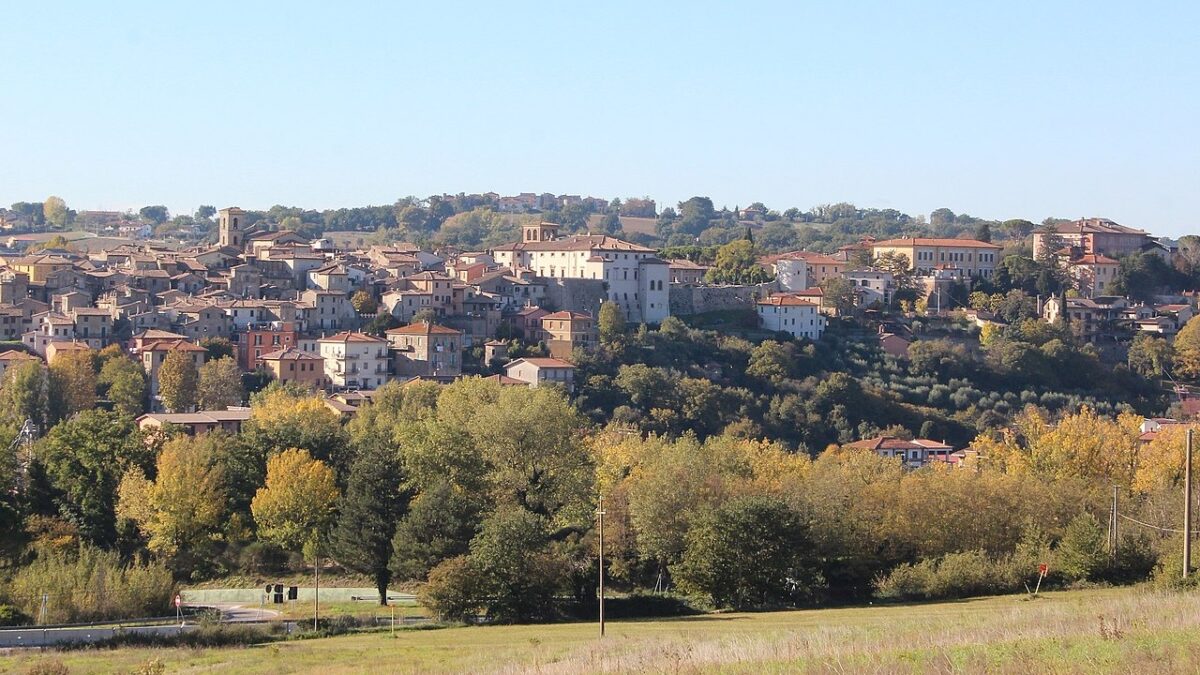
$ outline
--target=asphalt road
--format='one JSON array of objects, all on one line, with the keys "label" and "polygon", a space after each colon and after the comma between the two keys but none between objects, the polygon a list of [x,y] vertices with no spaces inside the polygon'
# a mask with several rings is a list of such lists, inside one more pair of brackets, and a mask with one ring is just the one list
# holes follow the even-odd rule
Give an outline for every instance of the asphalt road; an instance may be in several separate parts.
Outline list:
[{"label": "asphalt road", "polygon": [[0,630],[0,648],[35,647],[76,642],[93,642],[108,639],[119,633],[135,633],[169,635],[174,635],[184,631],[194,629],[195,625],[187,625],[182,627],[178,624],[167,625],[118,627],[82,627],[7,629]]},{"label": "asphalt road", "polygon": [[[137,626],[79,626],[73,627],[0,629],[0,648],[38,647],[48,645],[56,645],[74,642],[89,643],[109,639],[118,634],[139,633],[153,635],[174,635],[197,627],[195,623],[174,624]],[[202,605],[184,605],[195,608],[210,608],[220,610],[223,623],[251,623],[271,620],[280,615],[278,611],[229,603],[207,603]]]}]

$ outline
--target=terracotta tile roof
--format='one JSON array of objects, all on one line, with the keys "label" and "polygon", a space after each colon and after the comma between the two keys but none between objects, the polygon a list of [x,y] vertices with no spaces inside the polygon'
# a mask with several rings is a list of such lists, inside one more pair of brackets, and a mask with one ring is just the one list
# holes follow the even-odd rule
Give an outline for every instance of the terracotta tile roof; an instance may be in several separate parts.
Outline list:
[{"label": "terracotta tile roof", "polygon": [[13,349],[0,353],[0,360],[7,361],[32,360],[40,360],[39,358],[17,349]]},{"label": "terracotta tile roof", "polygon": [[569,362],[554,358],[544,357],[526,357],[512,362],[505,367],[511,367],[516,364],[522,362],[529,363],[540,368],[558,368],[575,369],[575,366]]},{"label": "terracotta tile roof", "polygon": [[543,321],[546,320],[591,320],[592,318],[590,314],[567,311],[558,311],[541,317]]},{"label": "terracotta tile roof", "polygon": [[158,340],[149,346],[145,347],[144,351],[177,351],[206,352],[206,349],[190,342],[185,339],[177,340]]},{"label": "terracotta tile roof", "polygon": [[1001,249],[999,245],[972,239],[932,238],[902,238],[875,242],[870,245],[876,247],[907,247],[922,246],[945,247],[972,248]]},{"label": "terracotta tile roof", "polygon": [[404,326],[387,330],[385,334],[394,335],[456,335],[454,336],[462,335],[462,332],[454,329],[427,322],[419,322]]},{"label": "terracotta tile roof", "polygon": [[362,343],[378,343],[385,342],[385,340],[359,332],[344,331],[321,339],[317,342],[326,343],[331,343],[338,342],[349,343],[353,342]]},{"label": "terracotta tile roof", "polygon": [[1074,265],[1078,265],[1082,264],[1086,265],[1105,264],[1116,265],[1120,263],[1116,260],[1103,254],[1086,254],[1070,260],[1070,264]]},{"label": "terracotta tile roof", "polygon": [[[653,253],[655,250],[605,235],[575,235],[566,238],[541,242],[521,242],[512,247],[530,251],[584,251],[597,250]],[[496,250],[504,250],[501,246]]]},{"label": "terracotta tile roof", "polygon": [[805,306],[818,307],[817,303],[811,300],[792,294],[776,294],[759,300],[756,304],[764,306]]},{"label": "terracotta tile roof", "polygon": [[324,360],[320,356],[312,353],[303,351],[294,347],[287,347],[285,348],[271,352],[258,357],[261,360],[314,360],[319,361]]},{"label": "terracotta tile roof", "polygon": [[1055,225],[1055,231],[1061,234],[1072,234],[1077,233],[1090,234],[1120,234],[1147,235],[1144,231],[1120,225],[1111,220],[1104,218],[1082,218],[1074,221]]}]

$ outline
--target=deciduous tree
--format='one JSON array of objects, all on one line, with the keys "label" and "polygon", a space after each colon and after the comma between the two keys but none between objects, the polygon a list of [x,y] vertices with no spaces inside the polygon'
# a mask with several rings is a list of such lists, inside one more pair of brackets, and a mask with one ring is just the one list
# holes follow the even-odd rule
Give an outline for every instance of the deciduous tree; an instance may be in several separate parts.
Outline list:
[{"label": "deciduous tree", "polygon": [[243,404],[244,394],[240,370],[235,361],[229,357],[223,357],[216,360],[210,360],[200,367],[198,375],[197,400],[201,410],[224,410],[231,406]]},{"label": "deciduous tree", "polygon": [[185,411],[195,406],[197,401],[199,374],[190,352],[178,351],[170,351],[164,360],[158,372],[159,384],[159,394],[165,407],[172,412]]},{"label": "deciduous tree", "polygon": [[219,535],[226,516],[222,474],[207,444],[185,436],[168,441],[157,458],[155,480],[148,480],[140,468],[134,467],[123,476],[119,488],[118,515],[131,519],[148,538],[147,546],[152,552],[175,560],[172,566],[177,573],[185,573],[198,564],[203,564],[196,555],[212,554],[209,545]]},{"label": "deciduous tree", "polygon": [[332,470],[324,463],[311,457],[306,450],[289,449],[268,458],[265,485],[257,491],[251,503],[251,511],[258,528],[258,537],[287,549],[297,551],[324,539],[334,521],[336,505],[339,495]]}]

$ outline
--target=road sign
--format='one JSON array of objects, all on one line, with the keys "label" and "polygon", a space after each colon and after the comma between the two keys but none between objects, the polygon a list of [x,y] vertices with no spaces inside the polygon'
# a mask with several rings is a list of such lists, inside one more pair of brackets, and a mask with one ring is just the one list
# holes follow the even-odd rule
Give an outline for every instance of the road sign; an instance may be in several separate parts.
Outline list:
[{"label": "road sign", "polygon": [[174,603],[177,608],[181,608],[181,597],[178,593],[174,599]]},{"label": "road sign", "polygon": [[1038,573],[1044,577],[1048,572],[1048,563],[1040,563],[1038,567]]}]

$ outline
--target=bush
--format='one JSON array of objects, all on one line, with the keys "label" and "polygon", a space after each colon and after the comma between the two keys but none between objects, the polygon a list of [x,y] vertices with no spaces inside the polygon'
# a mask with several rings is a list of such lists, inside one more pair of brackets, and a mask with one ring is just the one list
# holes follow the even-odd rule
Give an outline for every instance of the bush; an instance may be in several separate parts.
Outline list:
[{"label": "bush", "polygon": [[274,544],[256,541],[245,546],[238,554],[238,567],[245,573],[260,575],[281,574],[290,570],[292,562],[287,551]]},{"label": "bush", "polygon": [[479,575],[465,555],[443,561],[430,571],[427,582],[420,590],[418,596],[419,603],[431,611],[440,621],[464,621],[479,610],[482,603],[479,591]]},{"label": "bush", "polygon": [[1106,550],[1106,534],[1099,522],[1092,514],[1084,512],[1069,523],[1057,548],[1057,562],[1060,569],[1069,579],[1094,581],[1100,578],[1109,565],[1109,556]]},{"label": "bush", "polygon": [[5,627],[12,626],[28,625],[32,623],[32,619],[13,605],[0,605],[0,625]]},{"label": "bush", "polygon": [[15,605],[24,613],[31,616],[39,614],[43,594],[48,595],[46,619],[49,623],[65,623],[160,616],[169,612],[176,588],[170,571],[160,563],[122,565],[116,553],[83,546],[75,557],[62,554],[48,554],[39,557],[15,574],[10,587],[10,595]]},{"label": "bush", "polygon": [[1029,565],[1022,555],[994,559],[981,550],[948,554],[913,564],[902,564],[875,580],[875,595],[881,599],[900,600],[957,598],[1017,592],[1024,589],[1024,582],[1034,576],[1036,567]]}]

